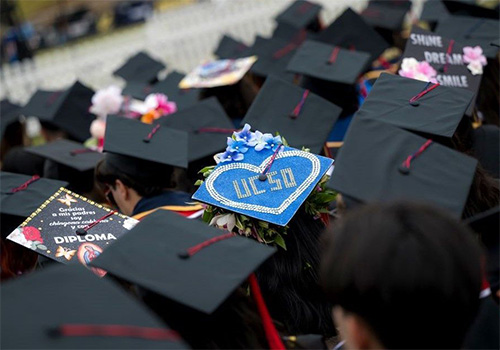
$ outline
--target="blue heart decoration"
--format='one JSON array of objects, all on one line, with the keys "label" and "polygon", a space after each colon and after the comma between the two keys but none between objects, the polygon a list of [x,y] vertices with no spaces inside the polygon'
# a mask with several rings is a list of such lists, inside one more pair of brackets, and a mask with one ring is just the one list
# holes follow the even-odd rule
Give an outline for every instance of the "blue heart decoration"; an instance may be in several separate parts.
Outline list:
[{"label": "blue heart decoration", "polygon": [[281,226],[287,225],[290,220],[312,191],[333,163],[331,159],[288,147],[282,147],[281,151],[277,154],[267,173],[266,181],[259,180],[259,176],[270,162],[274,153],[272,150],[255,151],[252,147],[244,155],[244,160],[220,163],[195,193],[192,198],[208,204]]}]

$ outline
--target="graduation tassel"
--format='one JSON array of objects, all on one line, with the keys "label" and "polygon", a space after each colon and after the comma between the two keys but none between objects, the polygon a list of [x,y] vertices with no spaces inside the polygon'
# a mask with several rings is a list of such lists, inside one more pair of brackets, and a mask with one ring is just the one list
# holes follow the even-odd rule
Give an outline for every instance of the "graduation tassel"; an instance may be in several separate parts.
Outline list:
[{"label": "graduation tassel", "polygon": [[199,129],[198,129],[194,132],[197,133],[231,133],[237,131],[237,129],[222,128],[210,127],[204,127]]},{"label": "graduation tassel", "polygon": [[301,99],[294,109],[290,115],[291,118],[294,119],[298,117],[304,104],[306,99],[308,96],[310,91],[307,89],[306,89],[303,94]]},{"label": "graduation tassel", "polygon": [[226,239],[230,238],[235,237],[235,233],[229,232],[228,233],[218,236],[216,236],[201,243],[189,248],[185,251],[178,254],[180,258],[185,259],[190,258],[201,250],[213,244]]},{"label": "graduation tassel", "polygon": [[329,65],[334,64],[338,56],[340,49],[337,45],[332,51],[332,52],[329,58],[328,63]]},{"label": "graduation tassel", "polygon": [[451,39],[448,46],[446,54],[446,62],[444,66],[442,67],[441,67],[440,71],[446,73],[448,69],[448,68],[451,58],[450,56],[455,42],[453,39]]},{"label": "graduation tassel", "polygon": [[256,276],[253,272],[248,279],[252,295],[258,309],[270,349],[275,350],[279,350],[286,349],[275,327],[261,293]]},{"label": "graduation tassel", "polygon": [[283,57],[298,47],[306,38],[306,32],[303,28],[289,44],[274,52],[273,56],[273,59],[279,59]]},{"label": "graduation tassel", "polygon": [[269,162],[266,166],[262,173],[258,175],[260,176],[257,178],[261,181],[265,181],[267,178],[267,174],[269,171],[279,151],[283,145],[279,145],[273,154]]},{"label": "graduation tassel", "polygon": [[412,160],[413,160],[422,154],[433,142],[433,141],[429,139],[414,153],[412,155],[408,156],[406,160],[401,164],[399,169],[401,173],[406,175],[409,174]]},{"label": "graduation tassel", "polygon": [[157,124],[151,131],[147,136],[147,137],[143,139],[143,142],[148,143],[149,143],[152,138],[157,131],[158,131],[161,126],[160,124]]},{"label": "graduation tassel", "polygon": [[49,329],[49,334],[54,337],[92,337],[96,336],[109,337],[126,337],[147,339],[154,340],[181,341],[180,335],[175,331],[167,329],[135,326],[123,325],[99,325],[77,324],[64,324],[56,328]]},{"label": "graduation tassel", "polygon": [[89,230],[95,226],[100,222],[115,214],[117,212],[113,210],[102,217],[91,223],[83,228],[80,228],[76,230],[76,233],[79,235],[86,235],[88,230]]},{"label": "graduation tassel", "polygon": [[40,179],[40,176],[38,175],[33,175],[32,178],[27,181],[21,185],[12,189],[11,189],[10,193],[12,194],[26,189],[32,183]]},{"label": "graduation tassel", "polygon": [[429,85],[432,83],[428,82],[422,91],[418,94],[412,97],[409,101],[410,105],[415,106],[419,106],[420,103],[418,101],[420,98],[434,89],[440,85],[437,83],[436,83],[429,87]]},{"label": "graduation tassel", "polygon": [[77,154],[90,153],[95,152],[94,150],[87,148],[83,148],[81,149],[76,149],[71,151],[70,154],[72,156],[79,155]]}]

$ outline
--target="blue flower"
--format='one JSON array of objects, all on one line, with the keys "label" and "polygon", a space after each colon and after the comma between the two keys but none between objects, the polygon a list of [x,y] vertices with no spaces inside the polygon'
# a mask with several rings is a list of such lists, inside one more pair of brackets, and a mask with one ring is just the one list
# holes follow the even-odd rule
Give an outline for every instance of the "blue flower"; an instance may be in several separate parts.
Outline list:
[{"label": "blue flower", "polygon": [[227,146],[227,151],[232,152],[242,153],[246,153],[248,150],[248,148],[245,141],[241,140],[236,140],[228,137],[227,139],[227,143],[228,147]]},{"label": "blue flower", "polygon": [[242,153],[229,151],[229,147],[224,153],[220,153],[216,155],[216,162],[218,163],[222,163],[232,161],[240,161],[244,159],[244,155]]},{"label": "blue flower", "polygon": [[245,124],[243,128],[240,132],[235,132],[233,135],[237,141],[243,141],[248,145],[253,147],[255,144],[255,134],[250,131],[251,127],[249,124]]},{"label": "blue flower", "polygon": [[282,141],[280,136],[277,136],[273,137],[273,135],[268,133],[267,134],[263,134],[262,139],[262,140],[267,144],[263,147],[267,149],[272,149],[274,152],[282,143]]}]

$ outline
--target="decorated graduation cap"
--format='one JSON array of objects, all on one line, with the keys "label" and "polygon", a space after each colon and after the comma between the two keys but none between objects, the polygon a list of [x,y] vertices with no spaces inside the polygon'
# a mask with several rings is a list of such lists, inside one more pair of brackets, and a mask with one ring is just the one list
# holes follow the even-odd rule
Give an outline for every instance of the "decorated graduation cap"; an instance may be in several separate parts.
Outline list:
[{"label": "decorated graduation cap", "polygon": [[347,8],[341,15],[324,30],[320,32],[315,40],[332,45],[339,46],[346,49],[366,52],[370,54],[370,62],[376,60],[389,46],[385,39],[369,25],[368,25],[364,19],[350,8]]},{"label": "decorated graduation cap", "polygon": [[218,101],[214,96],[203,100],[194,105],[176,113],[159,119],[159,124],[165,127],[184,131],[189,134],[188,151],[188,158],[189,162],[197,160],[207,156],[210,156],[226,148],[226,144],[224,136],[231,135],[234,130],[233,124]]},{"label": "decorated graduation cap", "polygon": [[500,35],[498,30],[499,22],[498,20],[489,19],[464,16],[448,16],[439,21],[435,31],[439,35],[456,40],[463,45],[472,47],[479,46],[481,47],[484,55],[489,59],[494,59],[497,53],[499,48],[489,44],[492,42],[499,39]]},{"label": "decorated graduation cap", "polygon": [[24,175],[6,172],[0,172],[0,202],[1,224],[1,231],[2,237],[7,236],[29,216],[33,212],[44,203],[47,198],[61,188],[67,186],[67,182],[42,178],[37,175],[33,176]]},{"label": "decorated graduation cap", "polygon": [[309,29],[317,32],[320,28],[319,18],[319,14],[322,8],[321,5],[307,1],[299,0],[294,2],[274,18],[279,23],[286,23],[294,26],[300,28]]},{"label": "decorated graduation cap", "polygon": [[[282,137],[256,131],[252,133],[248,124],[240,131],[234,133],[232,137],[227,139],[227,147],[226,152],[216,155],[218,164],[214,169],[205,168],[203,172],[205,180],[192,198],[210,205],[282,227],[287,225],[301,205],[305,202],[311,193],[315,193],[321,180],[334,162],[330,159],[283,145]],[[265,232],[246,232],[244,227],[236,226],[246,235],[258,235],[255,239],[266,242]]]},{"label": "decorated graduation cap", "polygon": [[303,43],[301,47],[297,50],[287,66],[288,71],[306,76],[300,84],[313,92],[339,106],[346,110],[354,112],[357,108],[358,103],[356,89],[356,83],[360,75],[370,64],[370,55],[364,52],[352,51],[322,43],[308,40]]},{"label": "decorated graduation cap", "polygon": [[270,76],[264,84],[241,124],[247,123],[258,129],[274,133],[278,132],[290,142],[290,146],[298,148],[307,147],[314,153],[320,153],[328,136],[339,116],[341,111],[339,107],[307,90]]},{"label": "decorated graduation cap", "polygon": [[246,52],[249,47],[243,43],[226,34],[225,33],[220,40],[214,52],[215,55],[220,59],[240,58],[246,56]]},{"label": "decorated graduation cap", "polygon": [[[163,127],[159,124],[144,124],[134,120],[113,116],[108,116],[105,135],[104,150],[106,153],[106,162],[116,167],[121,170],[131,174],[139,174],[146,171],[154,171],[155,165],[160,164],[184,168],[186,168],[188,163],[188,135],[186,132],[166,127]],[[133,158],[132,163],[130,158]]]},{"label": "decorated graduation cap", "polygon": [[466,47],[455,40],[446,38],[418,27],[414,26],[412,30],[404,52],[401,68],[399,74],[403,76],[419,78],[419,72],[426,72],[428,76],[433,78],[438,83],[443,86],[464,88],[469,90],[475,95],[466,112],[468,116],[472,115],[483,72],[483,68],[487,63],[486,57],[475,54],[476,49],[470,47]]},{"label": "decorated graduation cap", "polygon": [[68,133],[69,136],[82,143],[91,136],[89,131],[90,125],[95,118],[89,111],[92,103],[91,101],[94,91],[77,81],[65,91],[49,91],[39,90],[32,96],[27,105],[23,107],[22,114],[26,116],[33,116],[38,117],[41,122],[59,128]]},{"label": "decorated graduation cap", "polygon": [[[52,266],[2,285],[1,290],[3,303],[2,308],[2,335],[1,344],[2,348],[75,349],[104,348],[137,349],[186,349],[187,347],[178,334],[168,328],[155,316],[135,299],[127,294],[111,281],[99,278],[80,266]],[[33,317],[24,317],[30,313]]]},{"label": "decorated graduation cap", "polygon": [[366,100],[355,116],[359,119],[374,119],[429,136],[430,135],[437,141],[445,141],[452,137],[474,96],[472,92],[466,89],[446,87],[438,84],[421,81],[383,73],[377,80]]},{"label": "decorated graduation cap", "polygon": [[153,83],[157,78],[158,73],[165,68],[164,64],[154,59],[144,52],[140,52],[135,55],[131,57],[119,68],[113,72],[113,74],[121,77],[128,82],[132,81],[139,82],[149,83]]},{"label": "decorated graduation cap", "polygon": [[[114,244],[93,262],[93,266],[103,269],[112,274],[177,302],[207,314],[214,312],[235,289],[276,250],[271,247],[261,245],[254,241],[213,228],[199,221],[187,219],[177,214],[164,211],[157,211],[144,219],[128,234]],[[158,270],[152,267],[161,268],[162,274]],[[144,244],[151,241],[155,244]]]},{"label": "decorated graduation cap", "polygon": [[5,133],[9,126],[19,121],[19,118],[21,110],[21,106],[14,104],[7,100],[2,100],[0,103],[0,140],[3,140]]},{"label": "decorated graduation cap", "polygon": [[429,202],[449,210],[456,217],[461,217],[475,172],[477,163],[475,159],[450,149],[437,143],[378,120],[355,118],[351,124],[343,144],[336,159],[335,166],[329,185],[332,189],[362,202],[390,201],[402,199]]}]

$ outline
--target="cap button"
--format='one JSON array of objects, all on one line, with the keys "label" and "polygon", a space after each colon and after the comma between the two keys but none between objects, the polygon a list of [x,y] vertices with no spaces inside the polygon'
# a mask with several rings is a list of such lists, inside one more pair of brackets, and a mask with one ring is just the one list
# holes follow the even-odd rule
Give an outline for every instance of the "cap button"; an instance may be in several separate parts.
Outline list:
[{"label": "cap button", "polygon": [[417,101],[410,101],[410,105],[415,106],[413,107],[419,106],[419,102]]},{"label": "cap button", "polygon": [[143,141],[145,143],[149,143],[150,141],[150,139],[148,138],[144,138]]},{"label": "cap button", "polygon": [[186,259],[190,258],[190,256],[188,252],[186,251],[182,251],[184,252],[179,252],[178,255],[178,257],[182,259]]},{"label": "cap button", "polygon": [[444,66],[442,66],[438,68],[438,71],[442,73],[443,71],[444,73]]},{"label": "cap button", "polygon": [[86,235],[87,233],[87,231],[82,228],[80,228],[76,230],[76,234],[81,235]]},{"label": "cap button", "polygon": [[261,181],[266,181],[267,179],[267,175],[263,173],[260,173],[258,179]]},{"label": "cap button", "polygon": [[410,173],[410,169],[407,167],[401,164],[398,169],[400,173],[404,175],[408,175]]}]

